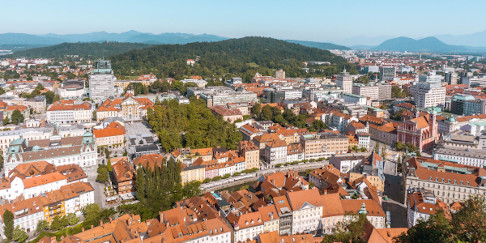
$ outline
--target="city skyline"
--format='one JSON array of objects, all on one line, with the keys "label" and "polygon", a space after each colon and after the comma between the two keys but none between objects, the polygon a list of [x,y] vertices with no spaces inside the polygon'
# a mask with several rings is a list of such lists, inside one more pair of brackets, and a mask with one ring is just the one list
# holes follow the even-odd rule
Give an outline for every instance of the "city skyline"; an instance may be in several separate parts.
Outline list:
[{"label": "city skyline", "polygon": [[[485,1],[475,1],[466,6],[458,1],[430,1],[424,2],[412,1],[391,3],[387,1],[359,2],[352,3],[311,1],[304,4],[293,1],[271,1],[261,2],[251,1],[227,3],[222,1],[202,2],[192,1],[176,2],[154,1],[145,1],[135,4],[131,4],[108,1],[61,2],[53,0],[39,2],[29,1],[3,3],[4,9],[23,10],[23,18],[17,18],[18,11],[9,11],[2,14],[0,21],[13,24],[0,26],[0,33],[57,34],[73,34],[103,31],[117,33],[133,30],[151,33],[172,33],[211,34],[233,38],[248,36],[263,36],[284,39],[291,39],[338,43],[347,45],[376,43],[391,38],[401,36],[416,38],[443,35],[460,35],[486,31],[486,27],[473,23],[485,23],[486,17],[480,11],[486,7]],[[472,3],[475,7],[470,9]]]}]

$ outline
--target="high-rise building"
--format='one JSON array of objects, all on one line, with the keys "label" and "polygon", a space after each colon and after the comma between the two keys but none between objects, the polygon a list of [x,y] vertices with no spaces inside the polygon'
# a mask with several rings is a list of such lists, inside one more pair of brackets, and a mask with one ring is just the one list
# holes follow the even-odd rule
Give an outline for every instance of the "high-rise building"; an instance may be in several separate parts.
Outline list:
[{"label": "high-rise building", "polygon": [[275,78],[278,79],[285,79],[285,71],[281,69],[279,71],[278,69],[275,73]]},{"label": "high-rise building", "polygon": [[342,89],[344,93],[352,93],[353,85],[353,80],[352,76],[350,76],[348,72],[347,73],[345,68],[342,72],[337,76],[336,85]]},{"label": "high-rise building", "polygon": [[395,79],[396,73],[395,67],[391,66],[384,66],[380,68],[380,81],[386,81]]},{"label": "high-rise building", "polygon": [[455,72],[447,72],[449,73],[445,73],[445,83],[446,81],[449,85],[453,85],[457,84],[458,80],[458,74]]},{"label": "high-rise building", "polygon": [[411,87],[411,91],[414,95],[414,99],[417,107],[421,108],[436,107],[436,106],[443,107],[445,103],[446,88],[441,85],[441,76],[436,75],[435,72],[432,72],[427,75],[419,75],[419,81]]},{"label": "high-rise building", "polygon": [[98,103],[106,99],[114,96],[114,82],[116,79],[111,68],[111,64],[110,61],[104,60],[99,60],[95,62],[94,68],[90,77],[89,78],[89,97],[94,101]]}]

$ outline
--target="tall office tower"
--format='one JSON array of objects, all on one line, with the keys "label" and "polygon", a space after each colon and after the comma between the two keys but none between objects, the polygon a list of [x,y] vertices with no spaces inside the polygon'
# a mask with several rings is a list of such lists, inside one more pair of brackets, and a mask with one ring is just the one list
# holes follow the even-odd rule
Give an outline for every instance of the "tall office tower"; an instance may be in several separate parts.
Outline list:
[{"label": "tall office tower", "polygon": [[109,98],[114,97],[114,82],[116,79],[111,68],[111,65],[110,61],[104,60],[99,60],[95,62],[94,68],[90,77],[89,78],[89,97],[97,103],[103,102],[105,99]]},{"label": "tall office tower", "polygon": [[446,88],[441,85],[441,76],[436,75],[435,72],[432,72],[427,75],[419,75],[419,81],[415,85],[411,86],[411,90],[414,95],[414,99],[417,107],[421,108],[434,107],[438,106],[440,107],[444,107],[445,101],[446,92]]},{"label": "tall office tower", "polygon": [[349,75],[349,73],[347,73],[345,67],[343,71],[337,77],[336,85],[342,89],[344,93],[352,93],[353,85],[353,80],[352,76]]},{"label": "tall office tower", "polygon": [[445,82],[449,84],[449,85],[453,85],[457,84],[458,80],[458,74],[455,72],[449,72],[445,73]]},{"label": "tall office tower", "polygon": [[384,66],[380,68],[380,81],[387,81],[395,79],[396,73],[395,67],[391,66]]},{"label": "tall office tower", "polygon": [[285,79],[285,71],[281,69],[279,71],[278,69],[275,73],[275,78],[278,79]]}]

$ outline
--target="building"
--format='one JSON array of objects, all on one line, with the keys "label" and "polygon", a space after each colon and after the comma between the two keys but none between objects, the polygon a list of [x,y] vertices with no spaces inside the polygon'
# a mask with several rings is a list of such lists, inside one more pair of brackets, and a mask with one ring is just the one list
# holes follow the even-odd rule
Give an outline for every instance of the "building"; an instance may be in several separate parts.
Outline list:
[{"label": "building", "polygon": [[229,103],[254,103],[258,102],[257,94],[253,92],[249,91],[236,91],[230,87],[222,86],[209,86],[205,88],[193,87],[188,87],[187,92],[187,97],[194,96],[200,98],[206,101],[208,107],[219,105],[226,105]]},{"label": "building", "polygon": [[343,71],[338,76],[337,74],[336,86],[338,86],[343,92],[344,93],[352,93],[353,85],[353,78],[348,72],[347,74],[345,67]]},{"label": "building", "polygon": [[292,100],[301,99],[303,96],[302,90],[300,89],[279,89],[274,92],[273,91],[273,96],[271,102],[276,103],[280,103],[285,100]]},{"label": "building", "polygon": [[219,106],[214,106],[210,107],[211,111],[217,116],[221,117],[224,121],[229,121],[227,122],[233,123],[237,121],[238,120],[243,120],[243,116],[240,110],[238,109],[230,109],[225,105],[217,105]]},{"label": "building", "polygon": [[248,240],[252,240],[256,239],[259,234],[263,233],[263,229],[264,223],[260,212],[249,212],[251,213],[242,214],[237,216],[231,212],[227,217],[227,219],[233,227],[234,237],[233,242],[245,242]]},{"label": "building", "polygon": [[93,129],[93,132],[97,148],[98,147],[105,147],[110,148],[121,147],[125,147],[125,129],[122,124],[121,124],[117,122],[111,122],[106,128],[102,129]]},{"label": "building", "polygon": [[76,80],[67,80],[63,81],[62,85],[58,90],[59,96],[65,99],[79,99],[83,97],[85,93],[85,80],[78,79]]},{"label": "building", "polygon": [[258,208],[258,212],[262,213],[261,214],[262,220],[264,224],[263,227],[263,232],[279,232],[279,216],[274,205],[269,205]]},{"label": "building", "polygon": [[135,121],[142,120],[147,114],[147,108],[153,108],[153,102],[147,98],[137,98],[130,94],[126,94],[124,98],[120,99],[108,99],[104,101],[96,111],[96,120],[99,121],[109,117],[117,117],[121,118],[126,121]]},{"label": "building", "polygon": [[183,164],[180,165],[182,166],[181,173],[181,181],[183,185],[189,182],[194,181],[203,181],[205,178],[205,166],[201,165],[191,165],[187,166]]},{"label": "building", "polygon": [[441,144],[434,149],[433,158],[437,160],[441,160],[448,161],[460,164],[469,166],[482,167],[486,166],[486,155],[483,148],[474,148],[445,146]]},{"label": "building", "polygon": [[77,101],[71,100],[59,100],[50,105],[46,113],[48,122],[58,124],[88,123],[92,121],[93,115],[92,105],[88,102]]},{"label": "building", "polygon": [[7,118],[11,119],[13,112],[17,110],[23,115],[24,119],[28,119],[30,115],[30,111],[27,106],[23,105],[9,105],[2,111],[3,119]]},{"label": "building", "polygon": [[364,156],[348,155],[340,156],[332,155],[332,156],[329,161],[329,164],[331,164],[336,168],[342,173],[348,173],[353,171],[357,171],[359,170],[358,166],[360,166],[365,158]]},{"label": "building", "polygon": [[394,80],[396,76],[396,71],[394,66],[384,66],[380,67],[380,81],[387,81]]},{"label": "building", "polygon": [[89,78],[89,97],[97,103],[99,103],[106,99],[115,97],[114,89],[114,83],[116,79],[111,68],[111,64],[110,61],[104,60],[99,60],[95,62],[94,67],[91,74]]},{"label": "building", "polygon": [[452,98],[451,103],[451,112],[455,114],[468,116],[473,115],[486,114],[485,110],[486,100],[482,99],[476,99],[474,96],[470,95],[459,94],[455,94]]},{"label": "building", "polygon": [[288,234],[288,235],[292,234],[292,209],[290,205],[286,196],[279,196],[273,198],[275,208],[277,213],[279,217],[279,234],[282,235]]},{"label": "building", "polygon": [[43,211],[45,219],[50,222],[57,216],[62,217],[70,213],[74,213],[78,217],[82,215],[82,209],[86,206],[95,202],[94,197],[94,189],[90,183],[84,182],[77,182],[70,184],[66,185],[57,190],[49,192],[44,195],[40,196],[42,201]]},{"label": "building", "polygon": [[293,211],[292,216],[292,234],[303,233],[310,233],[317,232],[322,217],[323,209],[322,204],[322,199],[320,195],[318,190],[315,188],[310,190],[296,191],[287,193],[288,201]]},{"label": "building", "polygon": [[343,93],[342,96],[344,100],[345,103],[349,103],[356,104],[362,106],[367,105],[367,97],[353,94],[349,93]]},{"label": "building", "polygon": [[285,73],[286,72],[282,69],[278,69],[280,70],[275,71],[275,78],[278,79],[284,80],[286,78]]},{"label": "building", "polygon": [[287,161],[287,144],[285,141],[281,140],[275,140],[265,145],[267,146],[265,146],[264,154],[265,160],[268,166],[273,167],[277,165],[278,164],[285,164]]},{"label": "building", "polygon": [[133,158],[142,156],[143,155],[158,153],[161,151],[151,135],[147,136],[148,135],[138,135],[134,136],[130,135],[127,135],[128,139],[126,144],[127,148],[128,155]]},{"label": "building", "polygon": [[303,135],[301,137],[301,142],[305,155],[305,159],[315,159],[329,157],[334,154],[340,154],[347,153],[349,144],[349,140],[346,136],[332,132],[327,132],[314,135],[313,134]]},{"label": "building", "polygon": [[139,167],[145,168],[150,167],[152,172],[153,170],[154,172],[156,166],[160,168],[164,165],[165,167],[166,163],[166,158],[163,156],[159,154],[146,154],[148,155],[143,155],[134,159],[133,163],[136,168],[141,168]]},{"label": "building", "polygon": [[286,162],[289,163],[291,163],[296,161],[300,161],[304,160],[305,156],[302,146],[302,144],[298,143],[292,143],[287,145],[287,158]]},{"label": "building", "polygon": [[0,224],[0,234],[5,240],[5,231],[4,233],[5,226],[3,217],[4,211],[9,210],[14,216],[14,228],[19,227],[24,229],[28,233],[33,232],[37,229],[37,225],[39,221],[44,220],[44,213],[41,199],[37,197],[35,198],[26,199],[22,200],[18,200],[12,203],[7,204],[0,206],[0,215],[1,219]]},{"label": "building", "polygon": [[419,75],[419,82],[410,87],[411,93],[413,93],[415,102],[417,107],[421,108],[438,107],[444,107],[445,104],[446,88],[441,86],[441,77],[432,72],[427,75]]},{"label": "building", "polygon": [[448,205],[436,198],[432,192],[424,190],[415,192],[408,194],[407,207],[407,213],[408,227],[412,227],[416,225],[420,221],[427,221],[431,215],[435,215],[441,209],[446,215],[450,213],[449,212]]},{"label": "building", "polygon": [[114,189],[117,191],[118,195],[131,194],[135,193],[135,179],[136,173],[135,169],[129,161],[127,157],[122,157],[117,159],[112,159],[113,177],[114,181],[113,179]]},{"label": "building", "polygon": [[197,85],[197,87],[204,88],[207,84],[208,82],[207,81],[202,79],[203,78],[189,78],[191,79],[186,79],[179,81],[182,82],[184,84],[193,83]]},{"label": "building", "polygon": [[11,142],[22,137],[23,138],[29,141],[36,140],[49,139],[53,135],[57,134],[63,137],[71,136],[74,137],[81,136],[85,133],[84,126],[79,124],[68,126],[63,126],[57,127],[48,125],[48,126],[36,128],[23,128],[21,127],[14,130],[10,130],[0,131],[0,150],[2,150],[4,155],[6,153]]},{"label": "building", "polygon": [[260,150],[253,142],[249,141],[241,141],[239,145],[240,156],[243,156],[245,159],[245,169],[261,168],[260,167]]},{"label": "building", "polygon": [[409,120],[402,124],[398,126],[397,133],[397,140],[403,144],[411,143],[412,144],[421,151],[432,151],[435,142],[439,139],[438,126],[434,110],[432,113],[425,116],[418,116],[418,113],[416,118]]},{"label": "building", "polygon": [[404,186],[406,190],[410,192],[419,189],[423,189],[431,192],[440,200],[448,204],[455,202],[464,202],[474,195],[484,195],[486,192],[486,172],[483,168],[463,165],[451,162],[426,158],[418,157],[408,159],[404,164],[404,172],[403,174],[405,183]]},{"label": "building", "polygon": [[367,219],[374,227],[379,229],[386,228],[386,215],[383,209],[380,204],[376,201],[372,199],[341,199],[342,206],[346,214],[345,216],[345,220],[352,220],[355,215],[361,214],[365,214]]},{"label": "building", "polygon": [[[29,108],[27,112],[29,113],[25,114],[24,113],[24,117],[28,117],[29,114],[30,116],[30,108],[33,112],[40,113],[44,113],[46,110],[46,96],[42,95],[39,95],[32,98],[18,98],[10,100],[7,100],[8,103],[13,105],[20,106],[25,106]],[[24,110],[23,109],[19,109],[19,111],[24,112]],[[12,108],[8,109],[11,110]]]},{"label": "building", "polygon": [[43,160],[56,166],[71,164],[75,164],[84,168],[97,165],[97,159],[98,155],[92,133],[86,133],[80,137],[70,137],[62,138],[58,135],[53,135],[48,139],[28,141],[22,137],[11,142],[7,152],[4,157],[4,167],[6,175],[7,173],[18,165],[25,163]]},{"label": "building", "polygon": [[354,84],[352,88],[352,92],[353,94],[370,98],[370,100],[379,100],[379,90],[378,86],[374,85],[368,85],[357,83],[355,84]]}]

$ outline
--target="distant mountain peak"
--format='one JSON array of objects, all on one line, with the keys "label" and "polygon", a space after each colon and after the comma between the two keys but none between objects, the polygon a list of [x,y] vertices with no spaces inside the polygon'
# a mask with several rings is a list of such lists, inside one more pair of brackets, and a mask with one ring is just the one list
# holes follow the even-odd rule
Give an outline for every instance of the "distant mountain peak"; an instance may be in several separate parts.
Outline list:
[{"label": "distant mountain peak", "polygon": [[415,39],[408,37],[401,36],[387,40],[382,43],[378,46],[372,49],[378,50],[389,51],[398,51],[421,52],[448,52],[463,51],[467,49],[462,46],[449,45],[441,41],[437,38],[432,36],[419,39]]}]

